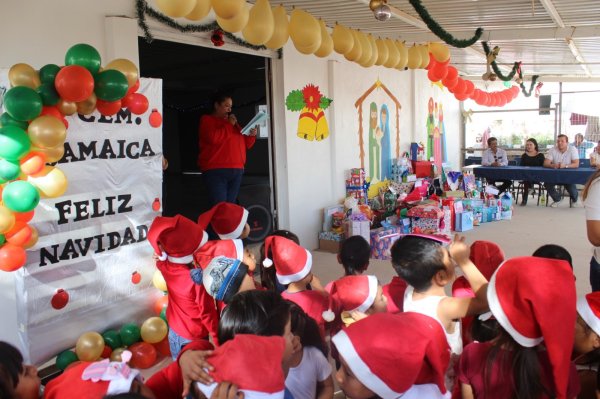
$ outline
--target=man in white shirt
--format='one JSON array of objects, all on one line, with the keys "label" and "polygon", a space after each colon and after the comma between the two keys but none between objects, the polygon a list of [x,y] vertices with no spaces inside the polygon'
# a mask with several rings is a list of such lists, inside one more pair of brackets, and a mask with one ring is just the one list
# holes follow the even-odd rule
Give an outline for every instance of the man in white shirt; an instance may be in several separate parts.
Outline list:
[{"label": "man in white shirt", "polygon": [[[498,147],[498,143],[496,137],[491,137],[487,140],[488,148],[482,153],[482,166],[490,166],[494,167],[503,166],[508,166],[508,161],[506,151]],[[499,192],[500,194],[506,191],[510,188],[512,184],[512,180],[501,180],[497,182],[503,183],[499,188]],[[497,181],[492,181],[488,180],[488,183],[495,186]]]},{"label": "man in white shirt", "polygon": [[[549,150],[545,157],[544,167],[556,169],[569,168],[575,168],[579,167],[579,160],[578,151],[575,147],[568,144],[568,137],[562,134],[557,137],[556,146]],[[562,198],[562,197],[557,191],[555,185],[549,184],[545,185],[547,191],[553,202],[550,207],[557,207]],[[565,184],[564,186],[569,193],[573,206],[578,206],[578,190],[574,184]]]}]

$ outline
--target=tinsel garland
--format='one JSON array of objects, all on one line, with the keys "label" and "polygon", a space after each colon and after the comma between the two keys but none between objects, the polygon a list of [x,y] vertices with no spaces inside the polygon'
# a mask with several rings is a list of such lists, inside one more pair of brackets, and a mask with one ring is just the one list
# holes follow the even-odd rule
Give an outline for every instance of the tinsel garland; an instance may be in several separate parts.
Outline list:
[{"label": "tinsel garland", "polygon": [[[514,76],[517,72],[519,68],[520,64],[519,62],[514,62],[513,67],[511,71],[507,76],[503,75],[496,62],[494,60],[491,64],[492,69],[499,79],[503,81],[508,81],[512,80]],[[489,55],[491,51],[487,42],[482,40],[482,45],[487,58],[488,54]]]},{"label": "tinsel garland", "polygon": [[431,16],[422,4],[420,0],[409,0],[410,3],[421,18],[432,32],[446,43],[454,47],[461,48],[465,48],[471,46],[479,40],[484,30],[480,27],[476,29],[475,34],[472,38],[463,40],[457,39],[452,35],[441,27]]},{"label": "tinsel garland", "polygon": [[[522,93],[527,97],[530,97],[535,86],[538,78],[539,78],[539,75],[533,75],[532,78],[529,90],[527,90],[523,82],[522,81],[519,85],[521,88]],[[523,81],[523,75],[519,71],[519,76]]]},{"label": "tinsel garland", "polygon": [[[166,25],[183,33],[204,32],[211,32],[221,28],[216,21],[204,25],[192,24],[181,24],[169,17],[155,10],[148,5],[146,0],[136,0],[136,11],[139,27],[143,30],[146,41],[150,43],[154,40],[146,21],[146,15]],[[266,50],[266,46],[256,46],[249,43],[228,32],[223,32],[223,35],[236,44],[243,47],[255,50]],[[281,48],[278,52],[281,58]]]}]

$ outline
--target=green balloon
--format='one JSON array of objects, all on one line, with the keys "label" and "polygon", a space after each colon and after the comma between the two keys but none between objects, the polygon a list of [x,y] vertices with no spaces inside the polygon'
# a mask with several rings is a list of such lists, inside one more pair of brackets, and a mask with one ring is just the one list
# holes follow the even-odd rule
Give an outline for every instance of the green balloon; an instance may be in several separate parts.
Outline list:
[{"label": "green balloon", "polygon": [[141,339],[141,333],[140,329],[136,324],[132,323],[128,323],[121,327],[120,331],[120,335],[123,345],[129,346],[137,342]]},{"label": "green balloon", "polygon": [[42,100],[43,105],[48,106],[52,106],[57,104],[60,98],[55,88],[54,83],[42,83],[36,90],[40,96]]},{"label": "green balloon", "polygon": [[99,71],[101,64],[101,58],[99,52],[95,48],[87,44],[81,43],[73,46],[68,50],[65,56],[65,65],[77,65],[85,67],[90,72],[94,74]]},{"label": "green balloon", "polygon": [[4,244],[6,240],[4,235],[0,234],[0,246]]},{"label": "green balloon", "polygon": [[19,121],[28,121],[34,119],[39,116],[42,110],[42,100],[39,94],[34,90],[28,87],[22,86],[18,86],[12,88],[6,92],[4,99],[4,107],[7,113],[13,118]]},{"label": "green balloon", "polygon": [[30,151],[31,143],[29,138],[24,130],[16,126],[8,125],[0,128],[0,158],[12,161],[17,161]]},{"label": "green balloon", "polygon": [[34,209],[38,205],[40,198],[38,190],[30,183],[25,181],[18,180],[8,183],[4,188],[2,194],[2,199],[5,206],[14,212],[28,212]]},{"label": "green balloon", "polygon": [[15,179],[19,176],[20,172],[20,165],[18,161],[9,161],[5,159],[0,159],[0,178],[6,181],[10,181]]},{"label": "green balloon", "polygon": [[39,76],[42,83],[49,83],[54,84],[54,81],[57,74],[60,70],[60,66],[53,64],[48,64],[44,66],[39,70]]},{"label": "green balloon", "polygon": [[98,98],[102,100],[111,102],[119,100],[126,95],[128,88],[128,83],[126,77],[122,72],[115,70],[106,70],[95,75],[95,93]]},{"label": "green balloon", "polygon": [[16,120],[9,115],[9,114],[5,112],[0,115],[0,127],[2,126],[6,126],[11,125],[19,127],[24,130],[27,130],[28,125],[28,121],[20,121]]},{"label": "green balloon", "polygon": [[166,311],[167,307],[163,307],[163,308],[160,313],[160,318],[164,320],[164,321],[168,323],[168,321],[166,317]]},{"label": "green balloon", "polygon": [[59,369],[64,371],[70,364],[78,360],[78,358],[76,354],[72,351],[68,350],[62,352],[57,356],[56,361],[56,367]]},{"label": "green balloon", "polygon": [[113,350],[119,347],[123,347],[123,343],[120,335],[118,331],[114,330],[108,330],[101,335],[104,339],[105,344],[109,346]]}]

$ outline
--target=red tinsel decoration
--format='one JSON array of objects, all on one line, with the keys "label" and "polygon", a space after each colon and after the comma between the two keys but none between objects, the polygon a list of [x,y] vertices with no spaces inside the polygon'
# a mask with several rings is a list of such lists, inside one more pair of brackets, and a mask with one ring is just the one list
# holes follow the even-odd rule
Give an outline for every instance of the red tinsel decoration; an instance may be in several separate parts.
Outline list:
[{"label": "red tinsel decoration", "polygon": [[217,29],[212,32],[211,39],[211,43],[212,41],[213,45],[219,47],[224,45],[225,43],[223,39],[223,31],[219,29]]}]

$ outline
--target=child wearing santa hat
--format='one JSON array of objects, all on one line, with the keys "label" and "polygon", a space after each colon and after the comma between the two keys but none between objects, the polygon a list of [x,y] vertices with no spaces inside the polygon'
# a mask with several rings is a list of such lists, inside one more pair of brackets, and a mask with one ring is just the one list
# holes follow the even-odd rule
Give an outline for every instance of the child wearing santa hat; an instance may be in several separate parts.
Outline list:
[{"label": "child wearing santa hat", "polygon": [[597,381],[598,377],[598,369],[600,365],[600,292],[594,292],[583,296],[579,297],[577,303],[577,321],[575,327],[575,336],[573,354],[581,385],[581,391],[579,397],[584,398],[596,398],[596,392],[600,391]]},{"label": "child wearing santa hat", "polygon": [[198,224],[202,227],[206,229],[209,224],[221,240],[232,239],[243,239],[247,238],[250,232],[250,227],[247,222],[248,216],[248,212],[244,207],[228,202],[220,202],[204,213],[199,216],[198,220]]},{"label": "child wearing santa hat", "polygon": [[[259,269],[261,286],[268,290],[274,291],[281,293],[285,291],[286,287],[278,282],[276,275],[275,268],[271,267],[265,267],[262,262],[263,262],[265,258],[272,257],[272,253],[265,253],[265,243],[263,242],[260,249],[260,256]],[[298,236],[289,230],[277,230],[272,232],[269,236],[278,236],[286,238],[294,242],[295,244],[300,245],[300,242]]]},{"label": "child wearing santa hat", "polygon": [[323,288],[318,278],[312,274],[312,256],[309,251],[290,240],[279,236],[269,236],[265,241],[265,254],[271,254],[272,259],[266,257],[263,261],[264,267],[275,267],[276,277],[280,284],[287,285],[287,289],[281,294],[284,298],[296,303],[311,317],[316,320],[324,337],[325,331],[325,321],[322,315],[328,306],[328,294]]},{"label": "child wearing santa hat", "polygon": [[203,293],[203,289],[195,284],[190,274],[193,269],[193,253],[206,244],[208,237],[202,228],[192,221],[181,215],[177,215],[173,217],[156,217],[152,223],[148,232],[148,241],[153,248],[157,257],[156,265],[164,277],[167,287],[169,298],[166,314],[170,329],[168,337],[172,356],[176,358],[182,346],[193,340],[207,338],[212,323],[211,319],[202,314],[213,305],[208,296]]},{"label": "child wearing santa hat", "polygon": [[336,334],[332,339],[341,359],[341,366],[336,374],[337,383],[347,396],[353,398],[367,398],[378,397],[384,399],[441,399],[450,397],[444,385],[444,374],[449,364],[450,352],[443,330],[437,321],[427,316],[412,312],[397,314],[382,313],[373,315],[357,322]]},{"label": "child wearing santa hat", "polygon": [[580,390],[576,370],[570,359],[575,332],[576,312],[576,302],[575,283],[572,271],[566,261],[532,257],[519,257],[505,261],[495,272],[490,280],[487,295],[491,312],[501,326],[499,336],[491,342],[481,343],[474,342],[466,347],[460,359],[459,374],[463,399],[482,398],[545,398],[568,399],[575,398]]}]

